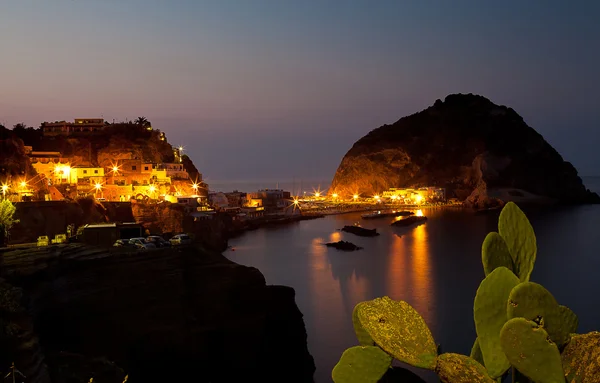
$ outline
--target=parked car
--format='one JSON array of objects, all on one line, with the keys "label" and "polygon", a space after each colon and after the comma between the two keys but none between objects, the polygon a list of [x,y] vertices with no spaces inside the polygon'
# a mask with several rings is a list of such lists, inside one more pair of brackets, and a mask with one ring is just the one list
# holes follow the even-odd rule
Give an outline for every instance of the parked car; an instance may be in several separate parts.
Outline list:
[{"label": "parked car", "polygon": [[119,239],[112,245],[115,247],[128,247],[132,245],[129,243],[129,239]]},{"label": "parked car", "polygon": [[169,240],[171,244],[171,245],[175,246],[180,245],[184,245],[191,244],[192,242],[191,238],[186,234],[178,234],[173,237]]},{"label": "parked car", "polygon": [[160,236],[147,236],[147,241],[153,244],[157,247],[160,248],[167,247],[171,247],[171,243]]},{"label": "parked car", "polygon": [[156,246],[152,243],[148,242],[145,238],[141,237],[136,237],[138,238],[133,238],[129,239],[129,244],[135,246],[136,248],[144,250],[156,248]]}]

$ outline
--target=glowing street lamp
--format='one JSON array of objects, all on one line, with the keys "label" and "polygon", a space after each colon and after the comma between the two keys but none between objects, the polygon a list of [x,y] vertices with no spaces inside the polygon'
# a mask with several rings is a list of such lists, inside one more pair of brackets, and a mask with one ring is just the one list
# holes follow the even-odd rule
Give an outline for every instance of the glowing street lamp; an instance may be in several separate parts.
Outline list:
[{"label": "glowing street lamp", "polygon": [[112,169],[113,174],[117,174],[119,170],[119,167],[117,166],[113,166]]},{"label": "glowing street lamp", "polygon": [[358,198],[359,197],[358,194],[354,194],[353,197],[354,200],[356,201]]},{"label": "glowing street lamp", "polygon": [[375,195],[374,198],[377,202],[378,201],[380,200],[380,196],[379,195]]},{"label": "glowing street lamp", "polygon": [[335,199],[337,199],[338,195],[339,194],[335,193],[331,196]]},{"label": "glowing street lamp", "polygon": [[6,193],[9,188],[9,186],[7,184],[3,184],[2,187],[3,199],[7,198],[6,197]]},{"label": "glowing street lamp", "polygon": [[196,183],[193,183],[192,186],[191,186],[194,191],[197,192],[197,191],[199,187],[200,186]]},{"label": "glowing street lamp", "polygon": [[23,189],[27,187],[27,182],[23,181],[21,181],[19,185],[21,186],[19,187]]},{"label": "glowing street lamp", "polygon": [[318,197],[316,198],[320,197],[320,192],[315,192],[315,197]]}]

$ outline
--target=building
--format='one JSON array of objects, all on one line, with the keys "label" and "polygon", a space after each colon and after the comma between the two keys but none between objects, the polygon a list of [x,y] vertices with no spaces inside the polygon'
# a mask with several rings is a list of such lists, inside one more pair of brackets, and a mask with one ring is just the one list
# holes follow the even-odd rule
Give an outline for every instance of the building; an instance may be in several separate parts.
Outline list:
[{"label": "building", "polygon": [[248,193],[248,203],[249,207],[264,207],[266,214],[280,214],[284,213],[291,203],[291,193],[280,189],[264,189],[256,192]]},{"label": "building", "polygon": [[103,118],[77,118],[72,122],[63,121],[49,122],[43,122],[41,125],[43,136],[51,136],[79,134],[88,134],[100,132],[105,128],[106,125]]},{"label": "building", "polygon": [[132,223],[106,223],[104,224],[88,224],[83,227],[82,242],[90,245],[107,247],[111,246],[119,239],[126,239],[138,237],[143,237],[143,228],[140,224]]},{"label": "building", "polygon": [[228,206],[231,207],[241,207],[246,205],[247,201],[247,193],[240,192],[236,190],[233,190],[235,191],[229,193],[225,193],[225,195],[228,201]]},{"label": "building", "polygon": [[189,179],[189,174],[184,168],[183,163],[163,163],[155,165],[154,169],[159,170],[165,170],[167,176],[173,179],[181,179],[185,180]]}]

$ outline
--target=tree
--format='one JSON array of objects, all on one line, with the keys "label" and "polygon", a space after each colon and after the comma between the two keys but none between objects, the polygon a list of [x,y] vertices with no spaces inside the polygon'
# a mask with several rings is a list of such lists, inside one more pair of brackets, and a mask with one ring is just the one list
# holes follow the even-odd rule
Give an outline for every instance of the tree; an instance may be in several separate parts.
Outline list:
[{"label": "tree", "polygon": [[133,122],[136,124],[142,127],[147,128],[151,128],[151,124],[149,120],[145,117],[143,116],[139,117]]},{"label": "tree", "polygon": [[8,237],[8,233],[14,224],[20,222],[14,219],[14,215],[16,211],[15,206],[8,200],[4,199],[0,204],[0,245],[4,246],[6,241]]}]

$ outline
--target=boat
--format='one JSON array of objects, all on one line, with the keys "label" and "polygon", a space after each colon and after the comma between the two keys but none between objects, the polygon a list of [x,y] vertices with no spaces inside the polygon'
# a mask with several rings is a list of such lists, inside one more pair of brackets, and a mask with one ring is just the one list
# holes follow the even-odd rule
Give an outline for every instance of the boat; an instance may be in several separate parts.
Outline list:
[{"label": "boat", "polygon": [[416,223],[425,222],[428,218],[424,216],[414,216],[414,215],[396,221],[391,224],[391,226],[398,227],[404,227],[412,225]]},{"label": "boat", "polygon": [[354,244],[350,242],[344,241],[340,241],[338,242],[328,243],[324,244],[328,247],[333,247],[339,250],[348,251],[362,250],[362,247],[359,247]]},{"label": "boat", "polygon": [[372,237],[380,235],[380,233],[378,233],[376,229],[367,229],[356,225],[352,226],[346,225],[340,230],[342,231],[365,237]]},{"label": "boat", "polygon": [[406,216],[410,216],[414,214],[413,212],[409,211],[376,211],[376,212],[360,215],[364,219],[369,219],[384,218],[389,217]]}]

